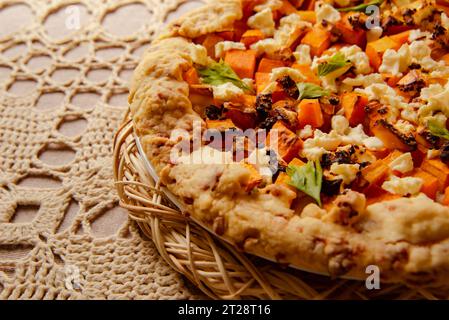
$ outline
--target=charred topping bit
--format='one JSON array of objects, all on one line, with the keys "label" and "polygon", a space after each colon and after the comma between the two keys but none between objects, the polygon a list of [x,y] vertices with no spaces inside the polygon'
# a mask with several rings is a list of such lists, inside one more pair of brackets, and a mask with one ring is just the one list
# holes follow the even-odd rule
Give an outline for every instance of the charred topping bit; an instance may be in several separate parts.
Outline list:
[{"label": "charred topping bit", "polygon": [[355,30],[360,29],[367,30],[365,18],[363,20],[360,14],[353,14],[348,17],[348,21],[353,28]]},{"label": "charred topping bit", "polygon": [[410,64],[409,67],[410,70],[418,70],[422,68],[420,64],[414,62]]},{"label": "charred topping bit", "polygon": [[280,85],[286,94],[290,97],[294,99],[298,99],[299,93],[298,87],[297,86],[295,82],[289,76],[285,76],[277,80],[277,81]]},{"label": "charred topping bit", "polygon": [[404,23],[398,19],[392,16],[388,16],[384,18],[382,22],[382,27],[384,30],[388,29],[388,27],[404,25]]},{"label": "charred topping bit", "polygon": [[352,164],[351,155],[354,153],[350,151],[354,150],[351,148],[347,150],[338,150],[334,152],[329,152],[325,153],[322,155],[321,164],[323,168],[329,168],[333,163],[344,164]]},{"label": "charred topping bit", "polygon": [[209,105],[211,106],[207,106],[205,111],[206,115],[207,118],[211,120],[217,120],[221,118],[222,114],[222,108],[218,107],[214,105]]},{"label": "charred topping bit", "polygon": [[388,130],[393,134],[403,143],[410,148],[410,151],[416,150],[417,146],[417,143],[415,138],[413,134],[408,134],[400,132],[400,131],[391,124],[384,119],[380,119],[376,121],[376,124],[382,126]]},{"label": "charred topping bit", "polygon": [[338,96],[336,95],[331,95],[330,97],[329,95],[328,101],[329,99],[329,103],[335,106],[339,104],[340,102],[340,100]]},{"label": "charred topping bit", "polygon": [[449,142],[445,142],[442,146],[440,150],[440,157],[443,162],[448,162],[449,160]]},{"label": "charred topping bit", "polygon": [[257,95],[256,100],[256,111],[259,117],[263,119],[267,116],[270,110],[272,110],[272,103],[273,105],[272,99],[272,95],[273,94],[270,93],[266,94],[261,94]]},{"label": "charred topping bit", "polygon": [[403,10],[402,15],[404,19],[404,22],[408,25],[414,25],[414,21],[413,17],[414,13],[415,15],[416,9],[406,8],[408,9]]},{"label": "charred topping bit", "polygon": [[402,91],[410,94],[414,96],[418,96],[422,88],[426,87],[426,83],[422,77],[420,71],[415,70],[411,70],[410,72],[401,79],[399,81],[397,84],[398,89]]},{"label": "charred topping bit", "polygon": [[268,117],[262,121],[259,125],[259,128],[263,129],[270,130],[273,126],[278,120],[278,118],[276,117]]},{"label": "charred topping bit", "polygon": [[440,138],[436,136],[431,134],[430,131],[426,130],[423,130],[417,134],[423,137],[425,141],[431,145],[432,147],[437,148],[440,143]]},{"label": "charred topping bit", "polygon": [[340,192],[341,185],[343,180],[341,179],[329,180],[323,177],[322,183],[322,187],[321,192],[327,196],[331,196],[339,194]]}]

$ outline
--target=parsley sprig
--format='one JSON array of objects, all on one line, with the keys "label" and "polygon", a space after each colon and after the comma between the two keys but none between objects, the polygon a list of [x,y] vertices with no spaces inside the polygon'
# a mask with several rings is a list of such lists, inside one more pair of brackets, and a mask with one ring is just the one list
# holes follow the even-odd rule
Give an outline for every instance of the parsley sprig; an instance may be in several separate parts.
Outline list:
[{"label": "parsley sprig", "polygon": [[327,61],[319,64],[318,67],[318,76],[322,77],[327,75],[332,72],[336,70],[346,66],[350,63],[346,58],[343,53],[339,52],[337,52]]},{"label": "parsley sprig", "polygon": [[449,131],[447,128],[443,127],[439,124],[438,124],[436,120],[432,119],[431,119],[427,122],[427,126],[431,134],[438,137],[448,140],[449,140]]},{"label": "parsley sprig", "polygon": [[298,83],[297,86],[299,91],[299,95],[298,100],[307,99],[315,99],[319,98],[323,96],[328,96],[330,92],[317,85],[310,83]]},{"label": "parsley sprig", "polygon": [[319,161],[310,161],[306,164],[301,166],[296,166],[292,165],[288,166],[286,172],[290,179],[289,184],[301,191],[312,197],[318,204],[320,206],[322,205],[320,197],[322,182],[323,173],[322,168]]},{"label": "parsley sprig", "polygon": [[216,62],[206,68],[202,68],[198,69],[198,73],[202,79],[202,82],[207,84],[214,85],[221,85],[228,82],[232,83],[243,90],[247,91],[251,91],[251,88],[244,82],[238,76],[231,67],[222,60],[220,62]]}]

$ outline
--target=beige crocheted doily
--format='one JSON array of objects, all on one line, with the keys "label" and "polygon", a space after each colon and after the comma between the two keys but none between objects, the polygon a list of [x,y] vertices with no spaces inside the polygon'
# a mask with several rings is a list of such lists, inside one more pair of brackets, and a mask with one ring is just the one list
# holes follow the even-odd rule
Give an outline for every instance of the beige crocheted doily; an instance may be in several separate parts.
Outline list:
[{"label": "beige crocheted doily", "polygon": [[119,127],[126,109],[127,82],[145,47],[166,21],[197,4],[180,0],[84,0],[78,1],[9,0],[0,2],[0,299],[150,298],[155,299],[198,297],[198,293],[193,289],[159,257],[151,241],[142,238],[135,224],[128,221],[126,211],[117,207],[117,198],[112,178],[111,159],[114,132]]}]

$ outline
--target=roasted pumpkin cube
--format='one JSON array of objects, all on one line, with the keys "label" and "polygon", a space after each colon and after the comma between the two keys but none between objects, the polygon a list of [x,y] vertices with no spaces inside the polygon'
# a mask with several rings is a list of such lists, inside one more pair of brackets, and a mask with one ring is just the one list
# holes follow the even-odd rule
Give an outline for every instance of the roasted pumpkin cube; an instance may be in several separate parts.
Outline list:
[{"label": "roasted pumpkin cube", "polygon": [[240,42],[244,43],[246,47],[248,47],[257,42],[263,39],[264,39],[264,35],[262,31],[257,29],[253,29],[251,30],[247,30],[242,36]]},{"label": "roasted pumpkin cube", "polygon": [[361,170],[362,177],[371,185],[379,185],[385,180],[388,175],[390,170],[387,164],[382,160],[377,160]]},{"label": "roasted pumpkin cube", "polygon": [[382,141],[387,148],[393,150],[397,149],[403,151],[412,151],[416,149],[417,145],[416,141],[413,135],[407,135],[402,133],[384,119],[374,121],[370,126],[370,129],[373,134]]},{"label": "roasted pumpkin cube", "polygon": [[341,104],[344,110],[346,118],[348,119],[351,126],[355,126],[364,122],[365,116],[365,106],[367,105],[368,101],[367,97],[363,95],[357,93],[351,92],[349,93],[344,93],[341,98]]},{"label": "roasted pumpkin cube", "polygon": [[225,61],[237,74],[241,78],[253,78],[255,70],[256,62],[256,52],[253,50],[245,50],[247,51],[239,50],[230,50],[226,52]]},{"label": "roasted pumpkin cube", "polygon": [[324,120],[322,112],[319,101],[316,99],[304,99],[297,105],[297,114],[299,127],[302,128],[307,125],[311,125],[314,128],[319,128],[324,124]]},{"label": "roasted pumpkin cube", "polygon": [[421,169],[426,172],[427,172],[437,178],[439,185],[439,191],[442,192],[444,191],[447,186],[448,188],[449,182],[449,168],[446,164],[439,160],[435,159],[425,159],[421,165]]},{"label": "roasted pumpkin cube", "polygon": [[251,128],[254,128],[256,125],[256,113],[254,112],[246,112],[240,109],[235,108],[231,108],[226,111],[226,117],[228,117],[232,122],[234,124],[238,127],[244,130]]},{"label": "roasted pumpkin cube", "polygon": [[301,10],[296,12],[301,18],[301,20],[309,22],[313,24],[317,23],[316,22],[316,14],[314,10]]},{"label": "roasted pumpkin cube", "polygon": [[414,177],[422,179],[423,183],[420,191],[427,195],[430,198],[435,200],[436,199],[436,195],[439,188],[439,184],[437,178],[431,174],[423,170],[418,168],[419,169],[416,169],[413,175]]},{"label": "roasted pumpkin cube", "polygon": [[307,78],[303,80],[306,82],[313,83],[319,85],[321,84],[321,82],[317,75],[312,70],[310,65],[306,64],[301,64],[295,63],[290,67],[300,71],[302,75],[306,77]]},{"label": "roasted pumpkin cube", "polygon": [[303,144],[301,139],[293,132],[284,125],[282,121],[277,121],[270,131],[267,137],[267,144],[277,152],[278,156],[284,160],[284,161],[288,162],[297,156]]},{"label": "roasted pumpkin cube", "polygon": [[306,33],[306,34],[301,41],[302,44],[306,44],[310,46],[310,52],[312,56],[321,56],[324,51],[330,46],[331,42],[331,36],[330,32],[322,28],[316,27]]},{"label": "roasted pumpkin cube", "polygon": [[189,85],[193,85],[200,84],[199,76],[198,75],[197,71],[193,66],[183,73],[183,78]]},{"label": "roasted pumpkin cube", "polygon": [[258,72],[256,72],[255,77],[256,89],[258,94],[260,93],[271,83],[270,78],[270,73]]},{"label": "roasted pumpkin cube", "polygon": [[232,121],[231,119],[219,120],[211,120],[207,119],[206,121],[206,125],[208,129],[215,129],[221,131],[225,131],[229,129],[236,128],[236,126]]},{"label": "roasted pumpkin cube", "polygon": [[375,41],[369,42],[366,47],[366,53],[369,58],[371,66],[377,71],[382,63],[382,58],[383,54],[387,49],[391,49],[398,50],[402,44],[392,39],[388,35]]},{"label": "roasted pumpkin cube", "polygon": [[220,42],[225,40],[223,38],[217,35],[213,34],[208,34],[210,35],[207,35],[202,43],[202,45],[206,48],[208,56],[215,59],[216,58],[215,51],[215,45]]},{"label": "roasted pumpkin cube", "polygon": [[257,71],[259,73],[271,73],[273,69],[283,67],[285,67],[285,63],[283,61],[279,60],[272,59],[266,58],[262,58],[259,64]]},{"label": "roasted pumpkin cube", "polygon": [[356,45],[362,48],[364,48],[366,44],[367,39],[366,35],[366,31],[360,28],[356,28],[349,22],[349,18],[352,14],[347,14],[335,24],[335,28],[341,32],[341,38],[344,42],[352,45]]}]

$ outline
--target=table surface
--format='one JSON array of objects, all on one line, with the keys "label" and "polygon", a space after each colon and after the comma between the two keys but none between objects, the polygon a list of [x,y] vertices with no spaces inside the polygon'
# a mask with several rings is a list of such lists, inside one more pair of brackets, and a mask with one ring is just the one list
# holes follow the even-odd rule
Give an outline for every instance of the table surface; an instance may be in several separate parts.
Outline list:
[{"label": "table surface", "polygon": [[64,299],[73,298],[197,298],[199,293],[164,263],[150,241],[142,238],[136,225],[128,220],[126,212],[119,207],[112,179],[111,157],[113,134],[120,123],[127,106],[127,84],[142,53],[162,25],[188,10],[201,5],[201,1],[166,1],[146,0],[138,4],[128,0],[115,1],[83,0],[74,5],[62,1],[41,1],[25,0],[18,4],[0,0],[0,298]]}]

